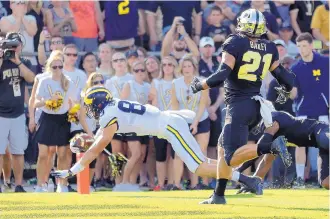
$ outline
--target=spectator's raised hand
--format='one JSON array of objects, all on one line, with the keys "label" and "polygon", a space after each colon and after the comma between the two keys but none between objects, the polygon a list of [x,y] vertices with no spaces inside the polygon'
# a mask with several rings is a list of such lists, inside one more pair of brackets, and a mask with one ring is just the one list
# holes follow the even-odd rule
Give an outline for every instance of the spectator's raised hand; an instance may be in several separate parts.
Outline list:
[{"label": "spectator's raised hand", "polygon": [[183,17],[179,16],[175,17],[174,17],[172,25],[173,26],[171,27],[176,29],[178,25],[182,25],[185,20]]},{"label": "spectator's raised hand", "polygon": [[185,28],[182,24],[179,24],[177,27],[177,31],[180,35],[184,36],[187,35]]}]

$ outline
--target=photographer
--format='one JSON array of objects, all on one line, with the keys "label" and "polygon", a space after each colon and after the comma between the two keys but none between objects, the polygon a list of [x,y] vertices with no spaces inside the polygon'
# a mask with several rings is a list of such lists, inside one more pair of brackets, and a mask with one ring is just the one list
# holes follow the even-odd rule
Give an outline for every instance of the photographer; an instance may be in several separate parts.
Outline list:
[{"label": "photographer", "polygon": [[25,122],[26,118],[24,112],[25,82],[33,82],[34,78],[34,74],[27,66],[31,64],[20,58],[22,47],[22,42],[18,33],[7,33],[6,40],[12,45],[18,45],[7,48],[2,39],[0,42],[0,102],[0,169],[2,169],[3,159],[7,145],[9,145],[9,150],[12,155],[12,163],[15,179],[15,186],[16,184],[15,192],[25,192],[22,186],[23,171],[24,165],[24,151],[28,144],[28,139]]}]

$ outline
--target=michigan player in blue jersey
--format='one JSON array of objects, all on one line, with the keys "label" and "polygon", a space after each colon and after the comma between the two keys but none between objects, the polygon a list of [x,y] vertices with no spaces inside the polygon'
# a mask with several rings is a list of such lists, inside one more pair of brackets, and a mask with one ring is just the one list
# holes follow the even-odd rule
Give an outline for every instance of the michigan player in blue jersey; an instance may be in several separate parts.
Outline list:
[{"label": "michigan player in blue jersey", "polygon": [[227,182],[229,177],[229,173],[232,166],[237,166],[245,161],[250,160],[262,154],[273,153],[279,154],[287,167],[291,162],[291,158],[284,145],[279,145],[276,149],[272,148],[272,142],[273,136],[266,133],[256,145],[246,145],[248,139],[249,129],[255,126],[260,121],[260,103],[252,99],[252,97],[260,94],[261,82],[269,70],[277,80],[281,86],[278,90],[279,94],[277,101],[282,102],[287,99],[292,88],[295,76],[293,73],[287,71],[280,63],[275,43],[259,38],[267,32],[265,19],[263,15],[260,11],[253,9],[248,9],[242,13],[238,19],[237,34],[232,35],[223,43],[222,61],[217,72],[202,81],[195,79],[192,84],[192,89],[195,92],[219,86],[224,82],[225,93],[225,97],[227,108],[225,123],[222,133],[222,140],[221,144],[223,148],[219,150],[219,174],[217,181],[217,185],[213,195],[207,200],[200,203],[203,204],[225,204],[226,202],[224,195]]},{"label": "michigan player in blue jersey", "polygon": [[[319,148],[319,156],[322,162],[320,174],[319,181],[323,188],[329,189],[329,125],[325,123],[318,121],[314,119],[302,119],[294,117],[288,113],[281,111],[273,111],[272,114],[272,118],[274,122],[273,126],[267,129],[276,137],[284,135],[287,139],[288,142],[298,145],[314,145],[313,147]],[[265,155],[264,159],[259,165],[255,174],[257,176],[263,179],[271,167],[273,162],[274,158],[273,156]],[[250,135],[251,139],[258,139],[265,129],[265,127],[261,121],[260,124],[254,128]],[[250,191],[250,188],[243,187],[240,192],[245,191]]]}]

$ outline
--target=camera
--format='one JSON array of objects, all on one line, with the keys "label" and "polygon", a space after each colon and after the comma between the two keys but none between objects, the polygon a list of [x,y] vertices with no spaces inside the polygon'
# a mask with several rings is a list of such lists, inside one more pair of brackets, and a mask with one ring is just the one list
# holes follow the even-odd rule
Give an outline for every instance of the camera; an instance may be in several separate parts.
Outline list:
[{"label": "camera", "polygon": [[3,58],[4,60],[8,60],[14,58],[15,56],[15,49],[19,46],[21,42],[19,40],[15,39],[5,39],[0,41],[0,47],[3,51]]}]

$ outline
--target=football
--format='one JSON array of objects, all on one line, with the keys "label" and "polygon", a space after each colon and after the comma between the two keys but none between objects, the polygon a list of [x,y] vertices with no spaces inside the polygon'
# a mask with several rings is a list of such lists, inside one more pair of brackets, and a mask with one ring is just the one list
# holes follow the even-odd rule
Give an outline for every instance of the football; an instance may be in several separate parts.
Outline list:
[{"label": "football", "polygon": [[85,133],[79,133],[81,134],[76,134],[70,141],[70,147],[72,151],[72,152],[77,153],[77,149],[79,149],[80,152],[84,152],[88,150],[91,145],[93,144],[94,140],[94,138]]}]

